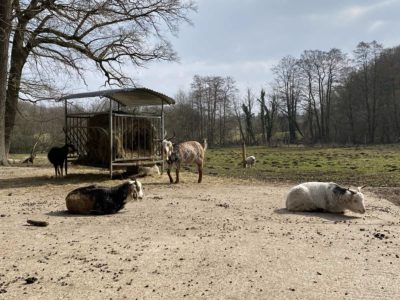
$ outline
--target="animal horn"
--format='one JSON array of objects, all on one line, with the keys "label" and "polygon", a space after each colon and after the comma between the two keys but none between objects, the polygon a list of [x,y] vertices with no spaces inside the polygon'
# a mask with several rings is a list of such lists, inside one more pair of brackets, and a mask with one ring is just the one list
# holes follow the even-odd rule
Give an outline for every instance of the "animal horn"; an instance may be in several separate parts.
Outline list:
[{"label": "animal horn", "polygon": [[166,138],[166,140],[170,140],[174,139],[176,135],[175,131],[173,131],[173,136],[169,138]]},{"label": "animal horn", "polygon": [[364,185],[360,187],[358,187],[358,192],[362,192],[360,191],[368,185]]}]

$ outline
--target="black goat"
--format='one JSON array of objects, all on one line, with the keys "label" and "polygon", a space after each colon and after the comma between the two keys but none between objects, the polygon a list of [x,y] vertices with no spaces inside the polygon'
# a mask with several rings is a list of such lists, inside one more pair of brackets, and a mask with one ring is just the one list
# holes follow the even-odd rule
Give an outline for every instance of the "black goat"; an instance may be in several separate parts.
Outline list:
[{"label": "black goat", "polygon": [[110,214],[115,213],[124,208],[125,204],[132,199],[136,200],[143,198],[143,191],[142,184],[136,180],[132,180],[114,187],[109,188],[105,187],[100,187],[96,185],[92,185],[75,189],[68,194],[66,198],[66,205],[69,212],[77,214]]},{"label": "black goat", "polygon": [[65,175],[67,175],[67,155],[70,153],[76,152],[76,151],[75,147],[71,144],[67,144],[62,147],[52,147],[48,153],[48,158],[50,162],[54,165],[56,178],[59,176],[63,177],[63,164],[65,167]]}]

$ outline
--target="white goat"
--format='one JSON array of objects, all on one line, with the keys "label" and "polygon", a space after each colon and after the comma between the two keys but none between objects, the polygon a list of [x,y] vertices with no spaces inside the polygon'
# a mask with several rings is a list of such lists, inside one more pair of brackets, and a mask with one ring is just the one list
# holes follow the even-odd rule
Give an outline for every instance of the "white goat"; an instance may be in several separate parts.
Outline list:
[{"label": "white goat", "polygon": [[286,199],[286,208],[291,211],[322,211],[334,213],[342,213],[347,209],[361,214],[365,213],[364,197],[361,191],[362,187],[358,187],[358,191],[354,191],[347,188],[340,187],[338,184],[331,182],[306,182],[293,187],[289,192]]},{"label": "white goat", "polygon": [[203,147],[199,142],[195,141],[190,141],[179,143],[174,145],[170,140],[164,139],[162,142],[162,146],[164,153],[166,157],[167,167],[167,173],[169,177],[170,183],[174,183],[170,173],[172,167],[174,166],[176,170],[176,178],[175,183],[179,183],[179,174],[180,168],[182,164],[186,165],[195,163],[198,167],[199,176],[198,179],[198,183],[201,183],[202,179],[203,168],[205,155],[205,152],[207,148],[207,143],[205,138]]},{"label": "white goat", "polygon": [[158,167],[156,164],[152,166],[139,166],[138,171],[138,177],[153,176],[159,176],[160,174],[160,172]]},{"label": "white goat", "polygon": [[256,160],[255,156],[250,156],[245,159],[245,164],[246,168],[249,167],[253,167],[255,164]]}]

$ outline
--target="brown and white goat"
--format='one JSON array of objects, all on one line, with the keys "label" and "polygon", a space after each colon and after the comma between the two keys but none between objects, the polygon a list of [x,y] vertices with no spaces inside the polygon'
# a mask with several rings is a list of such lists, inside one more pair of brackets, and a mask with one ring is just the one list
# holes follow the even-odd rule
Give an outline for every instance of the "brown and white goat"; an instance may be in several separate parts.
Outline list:
[{"label": "brown and white goat", "polygon": [[181,165],[196,164],[198,168],[199,177],[198,178],[198,183],[202,183],[202,178],[205,155],[205,152],[207,148],[207,142],[205,138],[203,145],[196,141],[188,141],[180,143],[174,144],[168,139],[164,139],[162,142],[163,151],[166,157],[167,167],[167,173],[169,177],[170,183],[174,183],[170,173],[173,166],[175,167],[176,171],[176,178],[175,183],[179,183],[179,173]]}]

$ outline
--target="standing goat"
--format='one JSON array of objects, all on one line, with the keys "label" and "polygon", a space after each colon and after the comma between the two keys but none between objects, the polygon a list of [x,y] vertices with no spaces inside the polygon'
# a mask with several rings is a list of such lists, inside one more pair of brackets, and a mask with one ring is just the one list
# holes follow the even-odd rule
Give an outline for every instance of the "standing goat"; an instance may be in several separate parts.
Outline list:
[{"label": "standing goat", "polygon": [[286,199],[286,208],[291,211],[321,211],[335,213],[343,213],[347,209],[361,214],[365,213],[364,195],[361,192],[362,187],[358,187],[358,191],[355,191],[342,187],[335,183],[331,182],[306,182],[293,187],[289,192]]},{"label": "standing goat", "polygon": [[141,182],[134,180],[129,181],[117,186],[109,188],[105,187],[100,187],[96,185],[85,186],[74,190],[69,193],[66,198],[66,205],[69,212],[77,214],[110,214],[115,213],[124,208],[125,204],[131,200],[143,199],[143,190]]},{"label": "standing goat", "polygon": [[62,178],[63,174],[63,166],[65,166],[65,175],[67,175],[67,155],[70,153],[76,152],[76,151],[75,147],[71,144],[67,144],[62,147],[52,147],[48,153],[48,158],[50,162],[54,165],[55,171],[55,177],[61,176]]},{"label": "standing goat", "polygon": [[169,140],[173,138],[163,140],[162,145],[163,151],[166,157],[167,167],[167,173],[169,177],[170,183],[174,183],[170,173],[173,166],[175,167],[176,171],[176,178],[175,183],[179,183],[179,173],[181,165],[194,164],[198,165],[198,171],[199,175],[198,179],[198,183],[201,183],[202,181],[203,168],[205,156],[205,152],[207,148],[207,142],[205,138],[203,145],[196,141],[188,141],[176,144],[175,145]]},{"label": "standing goat", "polygon": [[256,160],[255,156],[250,156],[245,159],[245,164],[246,168],[249,167],[253,167],[255,164]]}]

